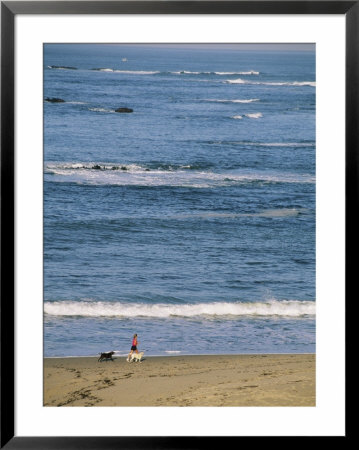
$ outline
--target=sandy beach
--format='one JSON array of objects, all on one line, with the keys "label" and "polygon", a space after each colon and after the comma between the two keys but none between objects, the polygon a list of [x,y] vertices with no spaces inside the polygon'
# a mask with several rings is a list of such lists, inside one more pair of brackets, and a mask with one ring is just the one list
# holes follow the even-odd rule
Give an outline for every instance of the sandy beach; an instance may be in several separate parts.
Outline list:
[{"label": "sandy beach", "polygon": [[127,363],[125,357],[117,358],[112,361],[98,362],[97,358],[91,357],[69,358],[44,358],[44,406],[315,406],[315,354],[264,354],[262,355],[222,355],[147,357],[140,363]]}]

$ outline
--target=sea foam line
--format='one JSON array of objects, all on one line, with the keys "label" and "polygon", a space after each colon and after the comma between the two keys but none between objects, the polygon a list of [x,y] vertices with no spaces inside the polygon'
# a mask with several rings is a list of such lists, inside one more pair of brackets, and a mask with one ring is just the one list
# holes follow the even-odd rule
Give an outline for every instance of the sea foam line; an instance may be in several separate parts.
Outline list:
[{"label": "sea foam line", "polygon": [[108,68],[94,68],[96,69],[91,69],[91,70],[99,72],[119,73],[127,74],[144,75],[151,75],[161,73],[158,71],[152,71],[132,70],[123,70]]},{"label": "sea foam line", "polygon": [[191,71],[184,70],[180,71],[170,72],[171,74],[182,75],[180,74],[195,75],[216,75],[220,76],[239,75],[258,75],[261,73],[260,72],[252,70],[248,71],[232,71],[228,72],[210,71],[198,72],[200,71]]},{"label": "sea foam line", "polygon": [[241,75],[259,75],[259,72],[251,70],[251,71],[228,72],[210,71],[194,71],[184,70],[167,72],[163,72],[156,70],[151,71],[131,70],[125,70],[106,68],[101,68],[97,69],[91,69],[93,70],[103,72],[109,72],[131,74],[135,74],[148,75],[159,74],[186,75],[216,75],[220,76]]},{"label": "sea foam line", "polygon": [[150,317],[159,318],[182,317],[189,317],[201,316],[204,318],[232,316],[238,317],[245,316],[279,316],[288,317],[315,316],[315,302],[311,301],[301,301],[293,300],[283,301],[271,300],[264,302],[245,303],[239,302],[235,303],[223,302],[213,303],[170,305],[162,303],[152,304],[137,303],[133,304],[118,302],[63,301],[46,301],[44,304],[44,311],[46,315],[57,316],[103,317]]},{"label": "sea foam line", "polygon": [[[261,72],[253,70],[245,71],[192,71],[186,70],[174,71],[166,72],[168,71],[150,70],[126,70],[111,68],[101,67],[99,68],[93,68],[89,70],[93,71],[98,72],[119,73],[141,75],[165,74],[182,75],[216,75],[220,76],[243,75],[259,75]],[[52,65],[48,65],[47,68],[51,69],[74,70],[78,70],[77,67],[62,66]]]},{"label": "sea foam line", "polygon": [[259,101],[260,100],[256,98],[254,99],[206,99],[203,101],[209,102],[228,103],[241,103],[245,104]]},{"label": "sea foam line", "polygon": [[310,86],[314,87],[316,86],[316,82],[310,81],[305,81],[301,82],[297,81],[291,82],[258,82],[246,80],[239,78],[238,79],[232,80],[226,80],[226,83],[231,84],[248,84],[259,85],[280,86]]},{"label": "sea foam line", "polygon": [[226,186],[230,184],[237,183],[268,182],[267,183],[315,183],[315,176],[311,174],[279,173],[274,172],[272,173],[258,171],[254,172],[248,171],[224,172],[220,173],[201,170],[189,170],[185,169],[173,170],[151,170],[133,166],[135,167],[124,166],[125,171],[120,167],[114,165],[114,169],[108,168],[104,170],[101,166],[95,166],[91,169],[74,165],[68,168],[61,165],[58,167],[48,164],[45,169],[45,173],[54,176],[50,181],[61,182],[71,182],[83,184],[98,185],[123,185],[160,186],[185,187],[208,188],[219,186]]}]

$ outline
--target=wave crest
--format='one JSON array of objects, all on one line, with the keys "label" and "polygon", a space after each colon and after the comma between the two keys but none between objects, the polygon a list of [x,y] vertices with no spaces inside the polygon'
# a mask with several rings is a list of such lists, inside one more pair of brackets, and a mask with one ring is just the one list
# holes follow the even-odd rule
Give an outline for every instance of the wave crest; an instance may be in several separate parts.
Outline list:
[{"label": "wave crest", "polygon": [[285,82],[263,82],[265,81],[259,82],[251,81],[238,78],[239,79],[230,80],[226,80],[226,83],[231,84],[247,84],[258,85],[279,86],[309,86],[314,87],[316,86],[316,82],[312,81],[307,81],[299,82],[301,81]]},{"label": "wave crest", "polygon": [[126,74],[145,75],[149,75],[161,73],[158,71],[152,71],[132,70],[123,70],[108,68],[95,68],[90,70],[95,71],[101,72],[120,73]]},{"label": "wave crest", "polygon": [[297,318],[304,316],[315,316],[315,302],[311,301],[301,301],[293,300],[283,301],[271,300],[266,302],[244,303],[240,302],[234,303],[220,302],[216,303],[169,305],[163,303],[151,304],[138,303],[134,304],[117,302],[66,301],[56,301],[52,302],[48,301],[44,303],[44,311],[46,315],[57,316],[105,317],[153,317],[158,318],[181,317],[193,317],[200,316],[204,318],[220,317],[263,316],[277,316]]},{"label": "wave crest", "polygon": [[259,101],[259,99],[206,99],[203,101],[209,102],[228,103],[241,103],[245,104]]},{"label": "wave crest", "polygon": [[92,185],[107,185],[160,186],[206,188],[231,185],[237,183],[251,183],[255,182],[268,183],[315,183],[315,176],[308,174],[298,174],[285,172],[249,171],[244,170],[217,172],[189,165],[177,166],[169,166],[152,168],[144,167],[134,164],[121,165],[96,163],[89,163],[85,164],[79,163],[48,163],[45,167],[45,174],[52,176],[51,181],[60,182],[71,182]]}]

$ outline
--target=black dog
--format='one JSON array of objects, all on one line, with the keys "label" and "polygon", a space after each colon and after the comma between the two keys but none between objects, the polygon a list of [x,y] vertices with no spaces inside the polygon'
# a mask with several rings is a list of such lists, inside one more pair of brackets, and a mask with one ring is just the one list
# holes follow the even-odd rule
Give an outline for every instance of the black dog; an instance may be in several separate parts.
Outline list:
[{"label": "black dog", "polygon": [[112,357],[112,355],[116,352],[112,351],[111,352],[105,353],[100,353],[100,358],[99,356],[98,362],[102,361],[103,360],[109,360],[114,361]]}]

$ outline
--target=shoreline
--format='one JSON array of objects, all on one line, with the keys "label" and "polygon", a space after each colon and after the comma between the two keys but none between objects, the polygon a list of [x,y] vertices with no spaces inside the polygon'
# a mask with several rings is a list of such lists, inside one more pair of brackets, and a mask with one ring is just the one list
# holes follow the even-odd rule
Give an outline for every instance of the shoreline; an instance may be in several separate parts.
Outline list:
[{"label": "shoreline", "polygon": [[[219,357],[226,356],[249,356],[268,355],[272,356],[279,355],[316,355],[316,352],[310,352],[288,353],[287,352],[281,353],[235,353],[237,354],[229,353],[212,353],[214,354],[205,353],[193,354],[176,352],[165,355],[153,354],[148,354],[144,355],[144,360],[147,356],[147,358],[155,358],[178,357],[190,357],[215,356]],[[98,358],[100,354],[100,353],[94,355],[84,355],[52,356],[47,356],[43,357],[43,360],[61,359],[80,358]],[[113,360],[117,359],[126,358],[129,352],[119,355],[113,355]]]},{"label": "shoreline", "polygon": [[56,357],[44,358],[43,372],[44,376],[44,406],[315,406],[315,354],[279,354],[182,355],[145,356],[142,363],[128,363],[125,356],[115,357],[113,361],[98,362],[98,357]]}]

